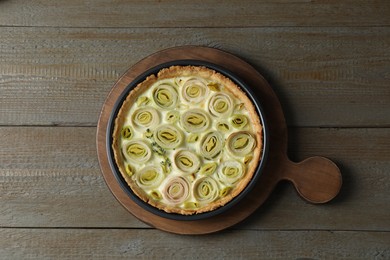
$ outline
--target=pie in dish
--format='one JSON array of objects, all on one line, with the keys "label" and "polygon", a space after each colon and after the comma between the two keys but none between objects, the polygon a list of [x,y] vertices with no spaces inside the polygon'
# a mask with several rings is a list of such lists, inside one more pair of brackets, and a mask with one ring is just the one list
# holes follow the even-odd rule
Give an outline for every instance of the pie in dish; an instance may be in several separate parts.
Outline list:
[{"label": "pie in dish", "polygon": [[252,102],[242,90],[231,80],[220,73],[202,66],[173,66],[161,69],[156,75],[150,75],[129,92],[119,110],[114,122],[112,147],[115,160],[121,174],[135,195],[145,202],[165,212],[189,215],[208,212],[224,205],[241,193],[251,180],[259,163],[263,149],[263,130],[260,119]]}]

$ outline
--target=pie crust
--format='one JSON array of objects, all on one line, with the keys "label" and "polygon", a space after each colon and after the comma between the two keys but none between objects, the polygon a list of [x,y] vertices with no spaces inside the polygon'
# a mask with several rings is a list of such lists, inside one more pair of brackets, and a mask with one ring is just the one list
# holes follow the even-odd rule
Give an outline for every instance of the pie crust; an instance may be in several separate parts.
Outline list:
[{"label": "pie crust", "polygon": [[130,91],[119,110],[114,122],[113,139],[112,147],[115,160],[121,174],[131,189],[141,200],[165,212],[189,215],[208,212],[223,206],[242,192],[251,180],[256,170],[263,151],[263,135],[261,122],[254,105],[244,92],[231,80],[220,73],[202,66],[172,66],[161,70],[155,75],[150,75]]}]

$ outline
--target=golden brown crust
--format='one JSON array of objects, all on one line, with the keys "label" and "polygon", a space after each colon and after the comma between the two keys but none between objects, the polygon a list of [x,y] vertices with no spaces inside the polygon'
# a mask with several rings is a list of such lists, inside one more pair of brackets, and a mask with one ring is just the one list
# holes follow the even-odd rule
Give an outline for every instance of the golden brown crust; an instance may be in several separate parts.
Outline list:
[{"label": "golden brown crust", "polygon": [[[244,92],[232,81],[228,78],[219,73],[205,67],[197,66],[174,66],[163,69],[158,72],[157,76],[151,75],[147,79],[136,86],[128,95],[122,105],[115,120],[115,124],[113,134],[113,142],[112,146],[114,153],[115,160],[122,175],[135,194],[144,201],[155,207],[170,213],[175,213],[185,215],[197,214],[205,212],[211,211],[226,204],[243,191],[251,180],[256,170],[261,157],[263,143],[262,136],[262,126],[254,105]],[[236,100],[240,100],[244,105],[249,114],[250,122],[252,127],[251,132],[256,140],[256,147],[254,148],[252,161],[246,169],[244,177],[242,179],[228,195],[200,208],[194,209],[185,209],[164,204],[150,198],[135,182],[126,172],[125,165],[125,161],[122,155],[122,151],[120,142],[121,130],[130,109],[136,101],[138,97],[150,88],[150,86],[160,80],[187,76],[197,76],[211,81],[220,83]]]}]

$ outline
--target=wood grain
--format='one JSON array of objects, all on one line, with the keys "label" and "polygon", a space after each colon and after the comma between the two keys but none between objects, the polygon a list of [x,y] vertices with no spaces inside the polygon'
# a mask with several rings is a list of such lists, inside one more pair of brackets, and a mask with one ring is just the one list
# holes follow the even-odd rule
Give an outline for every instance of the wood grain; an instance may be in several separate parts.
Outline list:
[{"label": "wood grain", "polygon": [[39,26],[72,27],[216,27],[297,26],[382,26],[390,24],[390,6],[388,1],[365,1],[361,0],[325,1],[309,1],[305,0],[291,1],[261,1],[251,0],[241,1],[237,0],[220,3],[211,0],[195,1],[126,1],[122,0],[118,1],[96,0],[92,2],[72,0],[55,2],[47,0],[40,1],[32,6],[28,0],[21,0],[17,1],[0,1],[0,25],[13,26]]},{"label": "wood grain", "polygon": [[[191,1],[154,0],[150,1],[98,0],[92,1],[0,0],[0,259],[81,259],[156,258],[179,259],[185,258],[268,259],[390,259],[390,208],[389,163],[390,153],[390,90],[389,86],[390,2],[385,0],[348,0],[336,1],[234,0],[221,4],[211,0]],[[204,236],[177,236],[152,229],[129,214],[112,196],[101,175],[97,160],[95,142],[96,125],[101,107],[113,83],[131,66],[152,52],[180,45],[198,45],[216,47],[239,56],[252,64],[267,78],[280,98],[289,127],[289,155],[295,162],[318,154],[334,160],[341,169],[344,183],[340,195],[329,204],[318,206],[303,202],[289,183],[281,183],[264,205],[243,222],[223,232]]]},{"label": "wood grain", "polygon": [[390,125],[390,91],[387,74],[390,61],[390,54],[387,50],[390,45],[390,28],[257,28],[147,29],[115,29],[15,28],[0,28],[0,99],[0,125],[96,125],[101,107],[107,94],[116,80],[131,66],[143,58],[159,50],[173,46],[193,44],[217,47],[237,55],[255,66],[270,82],[280,99],[286,115],[288,126],[371,126],[381,127]]},{"label": "wood grain", "polygon": [[101,175],[96,156],[95,139],[96,128],[47,127],[29,127],[23,128],[12,127],[0,129],[0,186],[1,194],[0,199],[1,217],[0,226],[30,226],[34,227],[45,226],[79,226],[99,227],[107,225],[116,225],[120,223],[132,226],[146,226],[141,224],[125,211],[117,202],[109,191]]},{"label": "wood grain", "polygon": [[303,231],[227,231],[216,234],[203,236],[178,236],[154,230],[98,229],[93,230],[77,229],[66,230],[62,229],[3,229],[0,232],[2,239],[0,243],[0,255],[5,259],[71,259],[123,259],[159,259],[163,256],[170,259],[196,258],[203,259],[329,259],[388,259],[390,255],[389,243],[390,239],[389,233],[383,232],[351,232]]},{"label": "wood grain", "polygon": [[[2,193],[0,199],[0,227],[121,227],[131,228],[148,227],[123,209],[110,193],[101,175],[96,156],[94,127],[0,127],[0,189]],[[297,160],[320,154],[330,158],[335,161],[341,169],[344,181],[341,193],[332,203],[321,206],[312,205],[301,200],[292,187],[286,184],[279,185],[267,202],[248,219],[235,228],[247,230],[282,229],[290,230],[307,229],[390,231],[390,224],[388,220],[390,200],[390,183],[388,174],[390,153],[390,145],[389,141],[390,129],[386,128],[358,129],[340,129],[298,128],[290,132],[290,157]]]}]

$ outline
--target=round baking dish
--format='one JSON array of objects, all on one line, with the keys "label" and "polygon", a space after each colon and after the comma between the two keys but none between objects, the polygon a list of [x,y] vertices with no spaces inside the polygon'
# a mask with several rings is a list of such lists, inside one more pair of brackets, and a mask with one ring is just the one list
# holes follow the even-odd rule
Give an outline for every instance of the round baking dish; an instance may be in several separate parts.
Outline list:
[{"label": "round baking dish", "polygon": [[[266,162],[269,148],[269,136],[267,124],[262,107],[258,98],[250,86],[249,86],[232,72],[225,68],[212,63],[196,60],[178,60],[160,64],[144,72],[134,79],[124,90],[115,103],[107,124],[106,139],[107,154],[110,167],[117,181],[128,196],[136,203],[144,209],[158,216],[173,220],[188,221],[200,220],[212,217],[225,212],[244,199],[247,194],[252,190],[262,173]],[[188,65],[197,66],[203,66],[216,71],[229,78],[241,88],[247,95],[254,105],[259,116],[263,129],[263,144],[261,158],[258,163],[257,168],[251,180],[242,192],[225,205],[212,211],[191,215],[183,215],[172,213],[168,213],[149,204],[140,199],[131,189],[121,174],[115,161],[112,146],[113,139],[112,134],[113,132],[115,119],[123,103],[130,91],[143,81],[150,75],[157,74],[160,70],[175,65],[179,65],[184,66]]]}]

